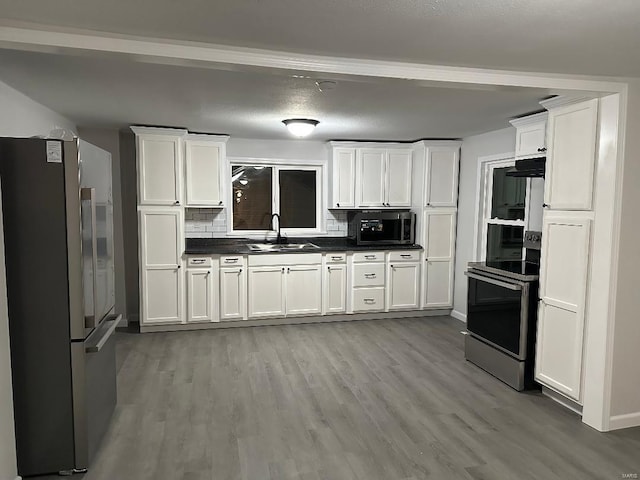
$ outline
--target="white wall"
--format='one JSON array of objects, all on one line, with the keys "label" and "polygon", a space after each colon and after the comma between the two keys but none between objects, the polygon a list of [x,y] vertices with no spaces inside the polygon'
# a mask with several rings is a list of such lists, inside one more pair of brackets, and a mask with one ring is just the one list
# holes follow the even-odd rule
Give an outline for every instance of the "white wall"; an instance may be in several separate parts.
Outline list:
[{"label": "white wall", "polygon": [[455,269],[454,296],[454,314],[459,318],[466,318],[467,306],[467,279],[464,275],[468,262],[474,261],[473,254],[476,205],[477,200],[478,164],[478,159],[482,157],[514,152],[515,146],[515,127],[508,127],[504,129],[464,138],[461,149],[458,212]]},{"label": "white wall", "polygon": [[623,424],[640,424],[640,370],[638,366],[640,362],[640,317],[640,298],[638,294],[638,275],[640,271],[640,226],[637,208],[640,204],[640,120],[640,82],[636,81],[630,85],[624,157],[624,170],[622,184],[622,204],[617,283],[617,295],[615,299],[615,318],[613,346],[611,398],[610,410],[612,419]]},{"label": "white wall", "polygon": [[[17,471],[15,455],[15,442],[11,380],[8,322],[8,317],[6,307],[6,286],[4,252],[4,244],[0,242],[0,480],[14,480],[17,475]],[[38,135],[48,135],[51,130],[61,128],[75,131],[76,127],[72,122],[51,110],[38,103],[0,81],[0,136],[27,137]]]}]

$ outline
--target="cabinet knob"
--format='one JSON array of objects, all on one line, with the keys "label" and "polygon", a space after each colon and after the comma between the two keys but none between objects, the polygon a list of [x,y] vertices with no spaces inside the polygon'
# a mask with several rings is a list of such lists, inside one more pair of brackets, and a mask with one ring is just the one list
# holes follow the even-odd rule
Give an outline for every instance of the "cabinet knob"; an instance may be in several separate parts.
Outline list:
[{"label": "cabinet knob", "polygon": [[219,201],[218,205],[222,205],[224,203],[221,201]]},{"label": "cabinet knob", "polygon": [[239,271],[239,273],[242,273],[242,268],[240,268]]},{"label": "cabinet knob", "polygon": [[174,204],[177,205],[181,204],[180,203],[177,199]]},{"label": "cabinet knob", "polygon": [[428,201],[426,205],[429,206],[432,204],[429,202]]},{"label": "cabinet knob", "polygon": [[284,269],[285,271],[284,267],[282,267],[281,272],[284,273]]},{"label": "cabinet knob", "polygon": [[547,148],[546,150],[546,147],[541,147],[543,148],[538,148],[537,151],[540,152],[546,152]]},{"label": "cabinet knob", "polygon": [[287,268],[287,273],[290,273],[290,268]]},{"label": "cabinet knob", "polygon": [[335,204],[337,205],[335,206],[340,207],[340,204],[338,203]]},{"label": "cabinet knob", "polygon": [[543,203],[542,206],[544,208],[549,208],[550,206],[549,204]]},{"label": "cabinet knob", "polygon": [[180,269],[181,267],[181,265],[178,265],[177,268]]}]

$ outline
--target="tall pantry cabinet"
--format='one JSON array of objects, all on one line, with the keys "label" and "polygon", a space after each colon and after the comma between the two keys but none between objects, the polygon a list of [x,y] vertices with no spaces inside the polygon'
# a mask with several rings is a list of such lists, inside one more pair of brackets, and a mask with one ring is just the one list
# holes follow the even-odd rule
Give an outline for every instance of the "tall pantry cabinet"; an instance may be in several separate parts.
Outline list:
[{"label": "tall pantry cabinet", "polygon": [[421,302],[422,308],[451,308],[453,304],[455,239],[457,214],[459,156],[461,141],[422,141],[414,144],[413,155],[413,172],[412,209],[416,214],[416,243],[423,245]]},{"label": "tall pantry cabinet", "polygon": [[536,381],[582,405],[582,380],[583,350],[586,315],[587,289],[589,273],[591,228],[594,216],[593,207],[594,180],[597,146],[598,99],[584,100],[557,97],[540,103],[549,111],[547,130],[547,153],[541,258],[538,323],[536,349],[535,377]]}]

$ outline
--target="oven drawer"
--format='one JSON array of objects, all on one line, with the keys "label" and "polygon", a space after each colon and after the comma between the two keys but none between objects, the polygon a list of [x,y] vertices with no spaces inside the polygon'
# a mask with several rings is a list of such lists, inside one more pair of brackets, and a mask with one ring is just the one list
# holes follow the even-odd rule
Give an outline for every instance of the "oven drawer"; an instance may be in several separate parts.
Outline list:
[{"label": "oven drawer", "polygon": [[384,287],[376,287],[374,288],[361,288],[353,290],[353,312],[373,311],[382,310],[384,309],[384,303],[385,291]]},{"label": "oven drawer", "polygon": [[353,287],[385,286],[385,264],[381,263],[377,264],[355,264],[353,268]]}]

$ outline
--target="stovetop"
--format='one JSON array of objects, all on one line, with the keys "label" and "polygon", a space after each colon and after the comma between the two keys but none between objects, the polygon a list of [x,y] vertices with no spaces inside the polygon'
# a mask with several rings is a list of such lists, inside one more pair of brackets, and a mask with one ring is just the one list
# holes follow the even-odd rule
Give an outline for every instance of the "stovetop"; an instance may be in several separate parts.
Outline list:
[{"label": "stovetop", "polygon": [[494,274],[516,279],[522,281],[537,281],[539,277],[540,264],[526,261],[490,261],[488,262],[472,262],[468,264],[469,269],[484,271]]}]

